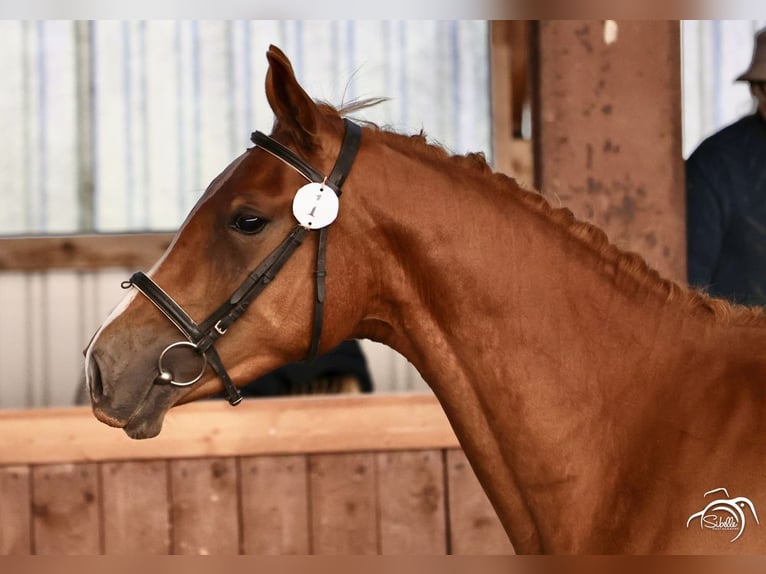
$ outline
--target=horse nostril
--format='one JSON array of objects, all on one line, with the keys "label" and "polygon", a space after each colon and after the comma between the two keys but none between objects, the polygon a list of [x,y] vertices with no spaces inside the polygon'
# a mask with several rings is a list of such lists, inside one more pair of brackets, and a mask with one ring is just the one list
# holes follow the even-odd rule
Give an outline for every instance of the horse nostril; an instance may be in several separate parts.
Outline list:
[{"label": "horse nostril", "polygon": [[92,401],[95,403],[99,401],[103,396],[103,382],[98,364],[95,358],[92,356],[88,362],[86,379]]}]

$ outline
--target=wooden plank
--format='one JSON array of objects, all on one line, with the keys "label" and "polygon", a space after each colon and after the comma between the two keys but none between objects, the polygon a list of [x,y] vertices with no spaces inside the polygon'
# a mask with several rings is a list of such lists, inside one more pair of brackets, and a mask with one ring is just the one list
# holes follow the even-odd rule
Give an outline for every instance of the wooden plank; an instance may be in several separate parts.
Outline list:
[{"label": "wooden plank", "polygon": [[30,525],[30,485],[29,480],[30,472],[28,466],[16,466],[12,467],[0,467],[0,555],[26,555],[31,553]]},{"label": "wooden plank", "polygon": [[447,471],[450,536],[450,548],[452,554],[512,554],[514,551],[501,524],[462,450],[450,449],[447,453]]},{"label": "wooden plank", "polygon": [[168,489],[169,485],[168,466],[167,461],[122,462],[110,462],[101,464],[101,475],[103,506],[104,510],[103,519],[104,553],[121,555],[135,553],[155,555],[169,554],[170,550],[170,525]]},{"label": "wooden plank", "polygon": [[274,456],[245,457],[240,460],[240,472],[243,542],[243,553],[248,554],[279,554],[308,554],[310,550],[309,536],[307,460],[305,456],[298,455]]},{"label": "wooden plank", "polygon": [[378,483],[378,500],[380,516],[380,546],[382,554],[446,554],[447,546],[443,456],[440,450],[388,452],[377,453]]},{"label": "wooden plank", "polygon": [[285,454],[453,448],[459,445],[440,405],[433,395],[411,395],[360,395],[283,398],[245,401],[234,409],[224,401],[201,401],[173,409],[167,416],[165,427],[158,437],[147,441],[132,441],[120,430],[107,427],[95,419],[89,407],[0,412],[0,464],[29,464],[62,462]]},{"label": "wooden plank", "polygon": [[522,138],[521,132],[522,118],[528,94],[529,64],[529,22],[519,21],[492,21],[491,26],[491,44],[493,143],[494,169],[516,178],[522,185],[531,186],[534,182],[533,155],[532,141]]},{"label": "wooden plank", "polygon": [[[513,138],[514,121],[513,114],[514,110],[512,62],[513,57],[511,41],[511,25],[509,21],[494,21],[490,23],[491,70],[492,107],[493,127],[493,149],[496,156],[502,156],[503,146]],[[496,159],[496,167],[502,168]]]},{"label": "wooden plank", "polygon": [[217,458],[213,459],[178,460],[170,462],[171,472],[171,491],[172,550],[173,554],[196,555],[231,555],[239,553],[240,546],[239,533],[236,460],[232,458]]},{"label": "wooden plank", "polygon": [[34,549],[34,554],[100,554],[99,510],[100,498],[98,483],[98,469],[96,464],[63,464],[41,466],[33,468],[32,475],[33,493],[32,500],[32,514]]},{"label": "wooden plank", "polygon": [[170,244],[174,234],[166,233],[137,233],[127,234],[74,235],[0,238],[0,271],[17,270],[29,271],[38,270],[46,270],[54,268],[87,270],[100,268],[121,267],[133,269],[150,267],[164,252]]},{"label": "wooden plank", "polygon": [[570,208],[579,218],[595,223],[607,232],[611,240],[621,247],[642,254],[652,266],[669,278],[682,280],[686,277],[685,211],[681,130],[680,25],[678,21],[586,21],[556,20],[537,23],[533,53],[538,57],[535,111],[537,185],[553,202]]},{"label": "wooden plank", "polygon": [[312,554],[378,554],[378,521],[376,496],[375,457],[374,453],[354,453],[350,454],[333,454],[311,455],[309,459],[309,482],[311,506],[311,520]]}]

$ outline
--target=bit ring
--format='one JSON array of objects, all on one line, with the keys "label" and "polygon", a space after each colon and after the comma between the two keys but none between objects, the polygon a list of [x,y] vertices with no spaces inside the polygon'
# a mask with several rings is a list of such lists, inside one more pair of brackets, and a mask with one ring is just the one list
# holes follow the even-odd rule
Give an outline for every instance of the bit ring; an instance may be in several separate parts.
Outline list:
[{"label": "bit ring", "polygon": [[[158,361],[158,366],[159,374],[156,380],[161,383],[165,383],[181,387],[189,386],[199,381],[203,376],[207,368],[207,358],[204,354],[200,353],[196,344],[188,341],[178,341],[167,346],[160,355]],[[203,358],[203,365],[198,375],[192,380],[181,382],[174,380],[171,372],[163,368],[163,360],[167,352],[174,348],[180,347],[189,347],[198,353]]]}]

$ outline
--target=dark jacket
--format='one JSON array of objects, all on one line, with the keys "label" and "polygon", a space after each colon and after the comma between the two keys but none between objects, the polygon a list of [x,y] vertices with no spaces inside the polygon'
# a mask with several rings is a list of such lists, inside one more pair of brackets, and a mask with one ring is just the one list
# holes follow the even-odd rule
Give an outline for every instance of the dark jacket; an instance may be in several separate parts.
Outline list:
[{"label": "dark jacket", "polygon": [[709,294],[749,305],[766,305],[766,122],[757,113],[743,118],[703,141],[686,162],[688,275],[690,284],[705,289]]},{"label": "dark jacket", "polygon": [[311,394],[322,393],[323,385],[319,384],[318,389],[314,389],[314,383],[319,379],[331,379],[335,377],[353,376],[357,379],[360,392],[372,392],[373,388],[372,382],[365,357],[358,342],[354,340],[348,340],[324,354],[317,357],[312,361],[293,363],[267,374],[244,386],[240,390],[244,396],[257,396],[264,397],[303,394]]}]

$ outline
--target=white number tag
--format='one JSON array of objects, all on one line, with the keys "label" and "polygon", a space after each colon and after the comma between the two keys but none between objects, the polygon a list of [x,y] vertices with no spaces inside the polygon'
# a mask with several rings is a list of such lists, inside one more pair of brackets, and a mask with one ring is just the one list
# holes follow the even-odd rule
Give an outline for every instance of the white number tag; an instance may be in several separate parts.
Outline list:
[{"label": "white number tag", "polygon": [[293,200],[293,213],[299,224],[309,229],[320,229],[329,225],[337,218],[339,207],[339,200],[335,192],[328,186],[321,183],[308,183],[299,189],[296,193]]}]

